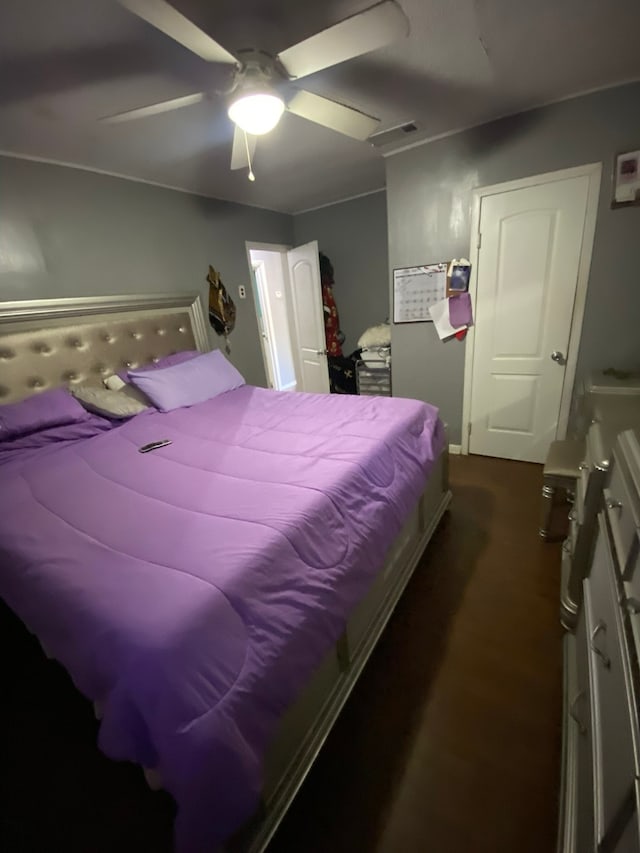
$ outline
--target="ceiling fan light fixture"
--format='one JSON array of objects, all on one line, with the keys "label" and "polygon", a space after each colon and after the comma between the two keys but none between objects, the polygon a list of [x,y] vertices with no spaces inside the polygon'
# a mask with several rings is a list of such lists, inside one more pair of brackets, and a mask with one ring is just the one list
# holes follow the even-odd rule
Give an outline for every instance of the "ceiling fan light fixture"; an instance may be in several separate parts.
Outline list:
[{"label": "ceiling fan light fixture", "polygon": [[228,115],[232,121],[248,134],[257,135],[266,134],[276,127],[284,111],[284,102],[277,94],[268,91],[258,92],[253,91],[246,93],[242,93],[229,104]]}]

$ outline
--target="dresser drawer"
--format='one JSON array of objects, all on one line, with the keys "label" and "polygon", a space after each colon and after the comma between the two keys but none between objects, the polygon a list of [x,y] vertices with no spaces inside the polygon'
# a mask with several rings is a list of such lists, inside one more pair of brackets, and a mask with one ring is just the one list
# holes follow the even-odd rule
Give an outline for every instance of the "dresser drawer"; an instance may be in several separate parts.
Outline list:
[{"label": "dresser drawer", "polygon": [[575,778],[576,782],[574,843],[572,853],[593,853],[595,849],[595,789],[593,759],[593,728],[591,714],[590,682],[588,652],[584,608],[581,608],[576,629],[576,688],[574,693],[568,697],[569,724],[577,734]]},{"label": "dresser drawer", "polygon": [[588,481],[592,467],[592,464],[588,447],[585,443],[585,458],[579,466],[579,484],[577,484],[577,488],[581,489],[583,494],[586,494]]},{"label": "dresser drawer", "polygon": [[604,489],[604,502],[612,534],[615,553],[621,573],[625,578],[630,573],[632,560],[637,556],[638,546],[638,530],[636,521],[637,513],[636,505],[637,497],[634,492],[628,469],[624,458],[620,456],[617,449],[613,455],[611,472],[608,487]]},{"label": "dresser drawer", "polygon": [[589,657],[594,735],[596,781],[596,835],[598,844],[623,804],[636,775],[635,746],[630,706],[631,696],[626,655],[623,643],[623,631],[617,596],[613,562],[609,546],[605,519],[602,513],[598,518],[597,538],[590,576],[584,582],[584,607]]},{"label": "dresser drawer", "polygon": [[572,518],[570,513],[570,517],[569,540],[569,549],[571,554],[573,554],[575,550],[576,543],[579,535],[580,525],[576,518]]},{"label": "dresser drawer", "polygon": [[[568,539],[562,544],[561,569],[561,574],[560,619],[561,623],[567,631],[573,631],[576,623],[576,614],[578,610],[578,604],[581,597],[582,579],[579,580],[579,588],[577,592],[572,586],[573,562],[570,543]],[[573,579],[576,584],[578,579]]]},{"label": "dresser drawer", "polygon": [[631,548],[628,562],[623,576],[628,582],[626,586],[627,595],[633,598],[637,601],[640,601],[640,540],[637,536]]},{"label": "dresser drawer", "polygon": [[580,475],[576,481],[576,486],[574,503],[571,511],[569,515],[570,520],[582,525],[584,522],[586,498],[589,474],[588,470],[585,477],[585,471],[581,470]]},{"label": "dresser drawer", "polygon": [[610,447],[603,431],[603,426],[596,416],[591,420],[586,439],[587,457],[591,469],[607,467],[609,462],[610,454]]}]

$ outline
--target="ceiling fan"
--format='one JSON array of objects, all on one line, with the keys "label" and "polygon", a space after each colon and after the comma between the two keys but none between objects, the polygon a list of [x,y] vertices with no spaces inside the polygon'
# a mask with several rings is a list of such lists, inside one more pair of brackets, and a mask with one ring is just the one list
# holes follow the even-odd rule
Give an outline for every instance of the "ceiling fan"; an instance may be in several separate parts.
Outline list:
[{"label": "ceiling fan", "polygon": [[[287,103],[278,89],[280,84],[300,78],[377,49],[409,34],[409,22],[396,0],[384,0],[312,36],[274,56],[258,49],[243,50],[232,53],[220,45],[165,0],[119,0],[120,4],[208,62],[225,65],[231,73],[230,85],[218,93],[226,98],[228,115],[235,125],[230,169],[248,168],[248,179],[255,180],[251,164],[258,136],[268,133],[277,125],[285,110],[358,140],[366,140],[379,123],[378,119],[352,108],[302,89],[297,89]],[[188,106],[206,98],[209,93],[200,92],[138,108],[101,119],[109,123],[124,122]]]}]

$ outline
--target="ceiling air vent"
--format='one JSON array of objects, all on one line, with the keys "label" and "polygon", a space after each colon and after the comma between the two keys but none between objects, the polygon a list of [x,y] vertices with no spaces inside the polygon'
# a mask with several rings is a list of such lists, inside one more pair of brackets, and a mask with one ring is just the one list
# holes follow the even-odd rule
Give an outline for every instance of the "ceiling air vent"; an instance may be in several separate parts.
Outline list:
[{"label": "ceiling air vent", "polygon": [[376,133],[369,137],[368,141],[376,147],[380,147],[403,140],[409,135],[417,131],[418,128],[415,122],[411,121]]}]

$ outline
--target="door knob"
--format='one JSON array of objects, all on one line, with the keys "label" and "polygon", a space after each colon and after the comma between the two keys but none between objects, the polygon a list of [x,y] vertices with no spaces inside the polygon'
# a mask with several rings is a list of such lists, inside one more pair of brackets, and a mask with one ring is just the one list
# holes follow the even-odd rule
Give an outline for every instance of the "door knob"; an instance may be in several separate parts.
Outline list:
[{"label": "door knob", "polygon": [[564,364],[565,359],[563,353],[560,351],[553,351],[550,356],[553,361],[560,364]]}]

